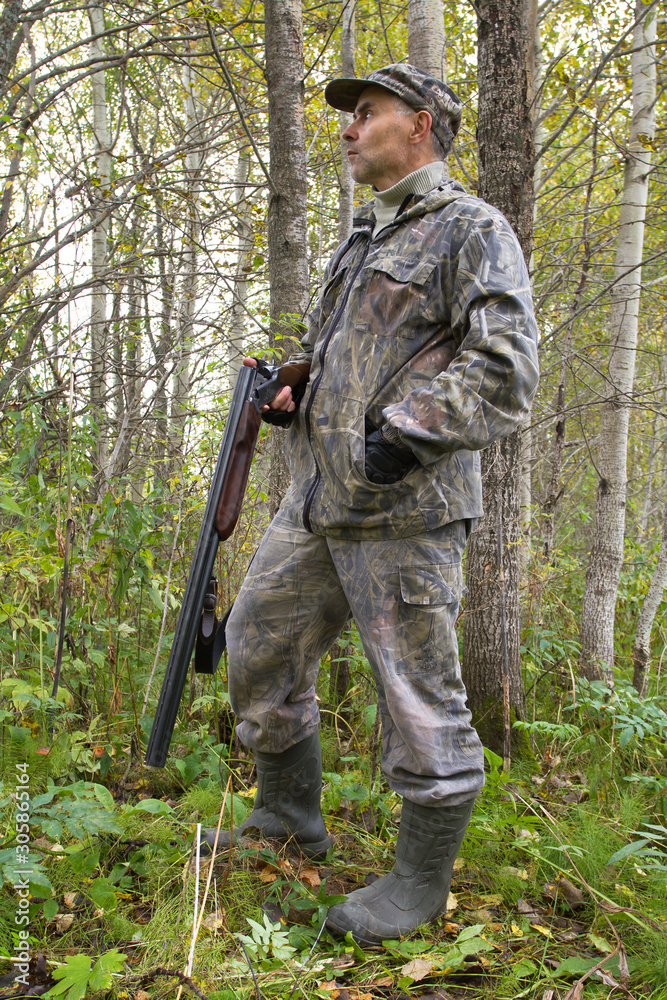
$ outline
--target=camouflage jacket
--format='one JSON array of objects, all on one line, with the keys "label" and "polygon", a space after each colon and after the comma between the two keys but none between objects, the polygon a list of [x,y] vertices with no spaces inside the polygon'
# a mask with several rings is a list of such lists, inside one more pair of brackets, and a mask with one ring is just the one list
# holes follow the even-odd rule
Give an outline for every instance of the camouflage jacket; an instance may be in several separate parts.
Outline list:
[{"label": "camouflage jacket", "polygon": [[[326,270],[322,290],[303,341],[304,356],[312,360],[309,383],[289,432],[288,457],[292,478],[287,502],[301,504],[307,529],[344,538],[391,538],[417,534],[456,519],[478,517],[483,513],[479,450],[512,431],[526,415],[538,381],[535,320],[527,271],[518,241],[501,213],[465,191],[457,182],[445,181],[420,199],[413,198],[395,220],[371,238],[374,224],[371,204],[356,218],[353,234],[338,248]],[[365,435],[388,421],[418,459],[413,469],[395,485],[374,485],[364,475]]]}]

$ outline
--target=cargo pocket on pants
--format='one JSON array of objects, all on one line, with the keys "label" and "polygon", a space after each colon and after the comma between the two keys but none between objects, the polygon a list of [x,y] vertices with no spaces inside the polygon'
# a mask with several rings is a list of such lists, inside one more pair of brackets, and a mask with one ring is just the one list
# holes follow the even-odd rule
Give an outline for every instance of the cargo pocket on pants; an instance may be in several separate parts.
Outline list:
[{"label": "cargo pocket on pants", "polygon": [[462,563],[454,563],[399,567],[400,595],[398,614],[396,670],[398,674],[417,673],[439,669],[448,674],[451,669],[458,671],[458,649],[454,627],[461,597],[465,592]]}]

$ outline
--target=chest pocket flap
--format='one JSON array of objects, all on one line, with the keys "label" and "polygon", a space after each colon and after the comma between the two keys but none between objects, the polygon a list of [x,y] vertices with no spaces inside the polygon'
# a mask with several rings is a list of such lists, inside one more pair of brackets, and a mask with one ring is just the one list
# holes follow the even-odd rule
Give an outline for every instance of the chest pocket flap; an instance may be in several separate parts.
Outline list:
[{"label": "chest pocket flap", "polygon": [[401,594],[403,601],[407,604],[434,608],[458,602],[466,590],[464,586],[462,564],[458,562],[438,565],[408,566],[399,567]]},{"label": "chest pocket flap", "polygon": [[433,272],[438,262],[436,258],[429,257],[409,258],[408,259],[389,255],[384,255],[368,261],[366,267],[372,270],[380,271],[388,275],[397,282],[421,285],[426,284]]}]

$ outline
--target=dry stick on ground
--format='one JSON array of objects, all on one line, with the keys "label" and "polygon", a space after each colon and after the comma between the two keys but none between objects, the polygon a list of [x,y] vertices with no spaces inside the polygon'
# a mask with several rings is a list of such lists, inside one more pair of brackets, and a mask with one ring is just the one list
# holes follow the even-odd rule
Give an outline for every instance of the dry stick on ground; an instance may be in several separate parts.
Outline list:
[{"label": "dry stick on ground", "polygon": [[[595,966],[583,975],[565,995],[563,1000],[578,1000],[581,995],[585,981],[607,964],[611,958],[618,955],[622,979],[627,978],[628,974],[627,960],[624,947],[619,935],[607,914],[618,912],[628,913],[640,918],[660,933],[664,933],[664,929],[644,913],[627,907],[623,907],[604,899],[598,899],[596,893],[584,878],[578,869],[563,841],[558,834],[556,820],[541,803],[538,807],[551,824],[548,828],[560,845],[562,850],[581,883],[589,894],[595,905],[599,908],[617,943],[616,947],[613,952],[606,956]],[[538,815],[537,811],[533,805],[517,794],[516,798],[534,814]],[[631,995],[624,983],[619,983],[616,988],[622,989],[631,1000]]]}]

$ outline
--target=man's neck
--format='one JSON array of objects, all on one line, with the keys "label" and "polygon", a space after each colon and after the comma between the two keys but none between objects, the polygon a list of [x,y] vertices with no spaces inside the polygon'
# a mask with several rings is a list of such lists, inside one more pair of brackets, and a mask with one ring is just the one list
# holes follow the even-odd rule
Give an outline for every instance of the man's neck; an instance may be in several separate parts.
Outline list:
[{"label": "man's neck", "polygon": [[444,175],[444,162],[438,160],[427,164],[407,175],[390,188],[383,191],[374,191],[375,200],[374,209],[376,220],[374,235],[391,222],[395,217],[398,209],[408,195],[423,195],[439,185]]}]

